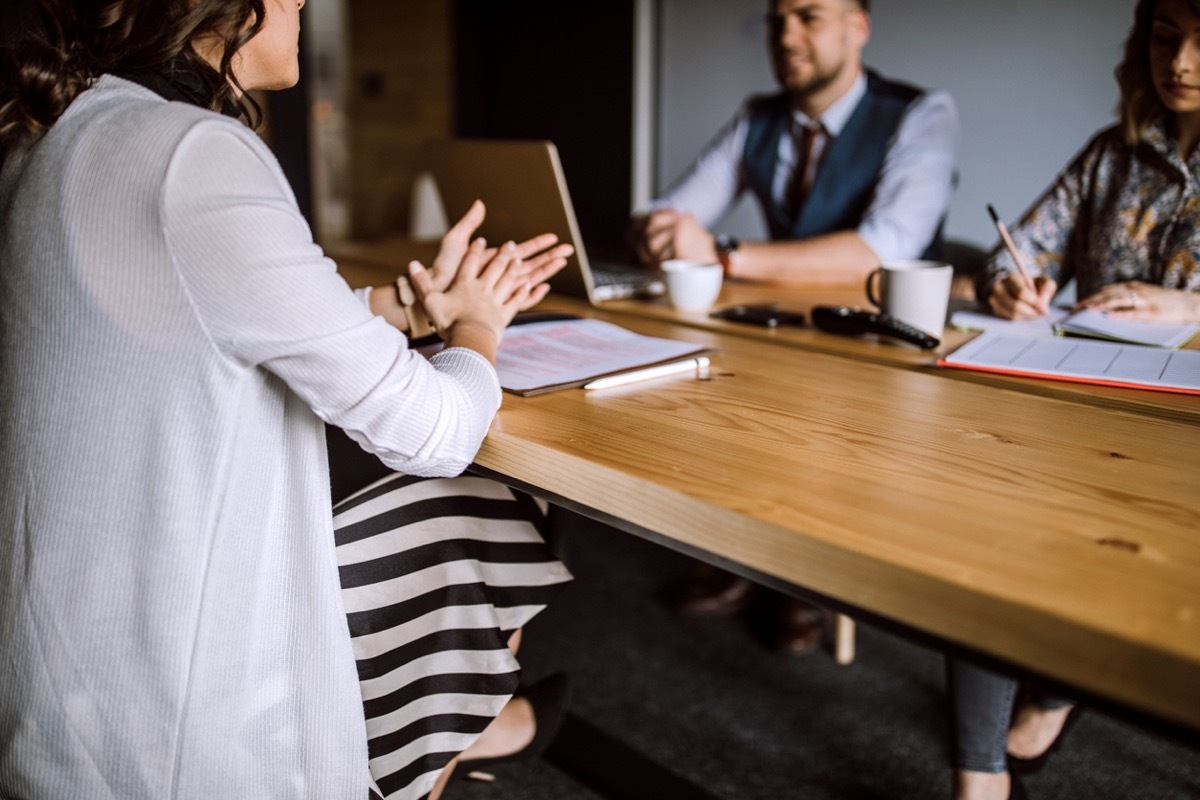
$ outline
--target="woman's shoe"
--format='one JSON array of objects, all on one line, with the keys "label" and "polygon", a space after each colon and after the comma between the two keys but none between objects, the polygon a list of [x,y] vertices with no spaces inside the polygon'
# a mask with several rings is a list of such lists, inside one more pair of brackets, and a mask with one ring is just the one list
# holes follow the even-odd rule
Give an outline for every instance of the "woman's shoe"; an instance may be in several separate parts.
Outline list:
[{"label": "woman's shoe", "polygon": [[1010,788],[1009,800],[1029,800],[1029,796],[1024,786],[1021,776],[1014,772],[1012,768],[1012,763],[1013,759],[1009,756],[1008,760],[1009,764]]},{"label": "woman's shoe", "polygon": [[1006,753],[1010,775],[1031,775],[1040,771],[1047,762],[1059,748],[1066,737],[1070,729],[1081,715],[1081,707],[1077,704],[1069,712],[1058,735],[1048,748],[1040,755],[1031,759],[1021,759]]},{"label": "woman's shoe", "polygon": [[455,770],[456,773],[465,774],[503,763],[532,760],[544,753],[558,732],[566,716],[570,699],[570,681],[567,674],[560,672],[548,676],[513,697],[526,699],[532,707],[536,725],[534,737],[526,746],[512,753],[496,757],[461,760]]}]

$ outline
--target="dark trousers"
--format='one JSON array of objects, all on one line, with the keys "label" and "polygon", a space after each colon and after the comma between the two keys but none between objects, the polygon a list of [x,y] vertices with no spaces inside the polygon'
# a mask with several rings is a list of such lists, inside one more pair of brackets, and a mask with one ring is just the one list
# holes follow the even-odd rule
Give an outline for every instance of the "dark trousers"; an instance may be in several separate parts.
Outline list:
[{"label": "dark trousers", "polygon": [[[1006,771],[1006,742],[1019,684],[1015,680],[955,658],[947,657],[947,672],[952,715],[956,770],[998,773]],[[1072,700],[1034,692],[1032,701],[1046,710],[1072,705]]]}]

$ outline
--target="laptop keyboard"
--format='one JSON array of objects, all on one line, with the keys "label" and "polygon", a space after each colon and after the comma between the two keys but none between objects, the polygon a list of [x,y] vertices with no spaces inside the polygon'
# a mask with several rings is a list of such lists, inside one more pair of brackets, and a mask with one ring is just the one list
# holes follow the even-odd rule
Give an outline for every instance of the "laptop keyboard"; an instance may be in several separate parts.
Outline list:
[{"label": "laptop keyboard", "polygon": [[592,263],[591,268],[593,283],[595,287],[619,287],[628,289],[630,294],[660,294],[664,289],[660,275],[656,272],[623,265],[599,265]]}]

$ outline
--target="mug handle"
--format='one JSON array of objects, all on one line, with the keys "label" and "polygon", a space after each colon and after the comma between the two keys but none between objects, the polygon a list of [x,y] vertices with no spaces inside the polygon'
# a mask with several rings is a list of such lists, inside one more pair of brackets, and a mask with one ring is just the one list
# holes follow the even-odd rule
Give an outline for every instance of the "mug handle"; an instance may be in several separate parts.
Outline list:
[{"label": "mug handle", "polygon": [[876,295],[874,287],[876,277],[881,275],[883,271],[882,268],[876,268],[867,277],[865,286],[865,290],[868,300],[877,307],[882,309],[882,304]]}]

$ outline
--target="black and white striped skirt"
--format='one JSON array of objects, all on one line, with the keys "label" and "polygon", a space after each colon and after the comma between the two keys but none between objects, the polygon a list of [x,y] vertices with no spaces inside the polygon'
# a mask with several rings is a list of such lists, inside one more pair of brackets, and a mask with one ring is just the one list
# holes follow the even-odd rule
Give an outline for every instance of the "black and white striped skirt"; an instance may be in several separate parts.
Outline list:
[{"label": "black and white striped skirt", "polygon": [[539,531],[546,516],[532,499],[492,480],[468,476],[449,479],[430,479],[393,474],[348,497],[334,507],[334,525],[340,576],[365,709],[371,776],[386,800],[412,800],[426,796],[447,762],[470,745],[510,699],[519,682],[519,665],[506,645],[512,633],[533,618],[571,577],[566,567],[551,554]]}]

